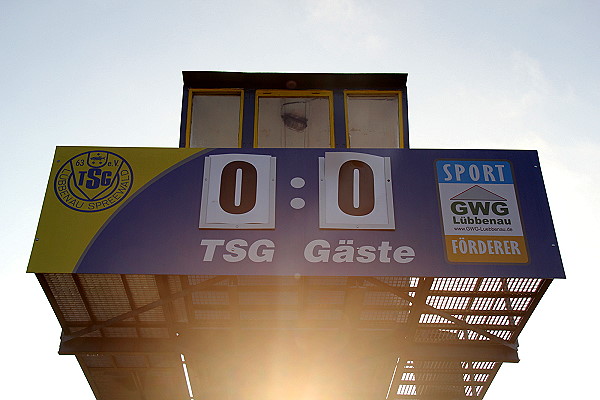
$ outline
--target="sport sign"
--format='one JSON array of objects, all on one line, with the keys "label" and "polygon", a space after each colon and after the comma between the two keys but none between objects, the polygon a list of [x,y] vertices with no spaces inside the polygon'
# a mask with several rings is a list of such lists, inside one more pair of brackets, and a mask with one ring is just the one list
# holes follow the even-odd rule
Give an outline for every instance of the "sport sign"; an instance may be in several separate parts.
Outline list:
[{"label": "sport sign", "polygon": [[58,147],[57,149],[28,271],[79,273],[335,276],[527,277],[560,278],[564,276],[536,153],[532,151],[364,149],[175,149]]},{"label": "sport sign", "polygon": [[521,223],[520,212],[510,165],[508,161],[491,160],[487,161],[467,160],[437,160],[436,164],[440,205],[444,231],[447,260],[454,262],[474,262],[527,263],[528,259],[526,243]]}]

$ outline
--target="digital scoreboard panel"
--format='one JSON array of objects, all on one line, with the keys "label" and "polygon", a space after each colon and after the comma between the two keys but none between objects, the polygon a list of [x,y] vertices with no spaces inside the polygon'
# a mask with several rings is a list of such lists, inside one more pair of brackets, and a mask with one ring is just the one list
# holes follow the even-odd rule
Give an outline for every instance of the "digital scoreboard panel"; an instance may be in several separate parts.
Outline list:
[{"label": "digital scoreboard panel", "polygon": [[28,270],[37,273],[82,273],[224,275],[503,277],[565,278],[536,151],[370,149],[225,149],[57,147]]}]

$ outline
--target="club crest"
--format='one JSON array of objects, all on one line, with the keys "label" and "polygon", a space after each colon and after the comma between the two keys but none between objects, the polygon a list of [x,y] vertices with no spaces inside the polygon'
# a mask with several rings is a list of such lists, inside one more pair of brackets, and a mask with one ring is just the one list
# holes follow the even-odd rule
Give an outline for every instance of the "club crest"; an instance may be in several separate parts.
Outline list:
[{"label": "club crest", "polygon": [[64,205],[74,210],[84,212],[95,212],[105,210],[118,204],[126,197],[130,190],[133,182],[133,171],[128,162],[122,157],[112,152],[95,150],[79,154],[66,161],[57,172],[54,182],[54,190],[57,197]]}]

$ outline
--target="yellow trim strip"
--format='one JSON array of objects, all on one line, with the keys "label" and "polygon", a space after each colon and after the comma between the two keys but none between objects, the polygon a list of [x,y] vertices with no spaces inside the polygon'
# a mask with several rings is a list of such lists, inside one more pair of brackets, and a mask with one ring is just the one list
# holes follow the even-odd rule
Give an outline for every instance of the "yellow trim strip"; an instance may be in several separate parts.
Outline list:
[{"label": "yellow trim strip", "polygon": [[258,149],[258,128],[259,98],[262,97],[326,97],[328,98],[330,127],[330,148],[335,148],[333,100],[333,92],[325,90],[256,90],[255,99],[254,122],[254,134],[253,147]]},{"label": "yellow trim strip", "polygon": [[185,148],[190,148],[191,138],[191,125],[193,101],[193,96],[198,95],[240,95],[239,123],[238,132],[238,148],[242,148],[242,132],[244,97],[244,92],[242,89],[226,88],[222,89],[218,88],[219,89],[189,89],[188,92],[187,117],[186,124],[186,137]]},{"label": "yellow trim strip", "polygon": [[402,91],[379,90],[345,90],[344,93],[345,125],[346,135],[346,147],[350,149],[350,143],[348,121],[348,109],[347,98],[353,96],[386,96],[393,94],[398,96],[398,113],[399,135],[399,148],[404,148],[404,119],[402,103]]}]

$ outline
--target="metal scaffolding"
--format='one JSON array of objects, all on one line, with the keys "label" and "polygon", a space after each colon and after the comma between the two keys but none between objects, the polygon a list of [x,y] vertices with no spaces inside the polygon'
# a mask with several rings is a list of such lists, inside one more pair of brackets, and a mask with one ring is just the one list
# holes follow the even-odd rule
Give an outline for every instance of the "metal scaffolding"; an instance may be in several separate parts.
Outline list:
[{"label": "metal scaffolding", "polygon": [[254,399],[357,399],[482,399],[503,362],[518,362],[517,338],[550,283],[550,279],[516,278],[332,277],[230,276],[128,275],[107,274],[36,274],[62,326],[62,333],[59,354],[75,354],[98,400],[118,400],[201,399],[205,400]]}]

